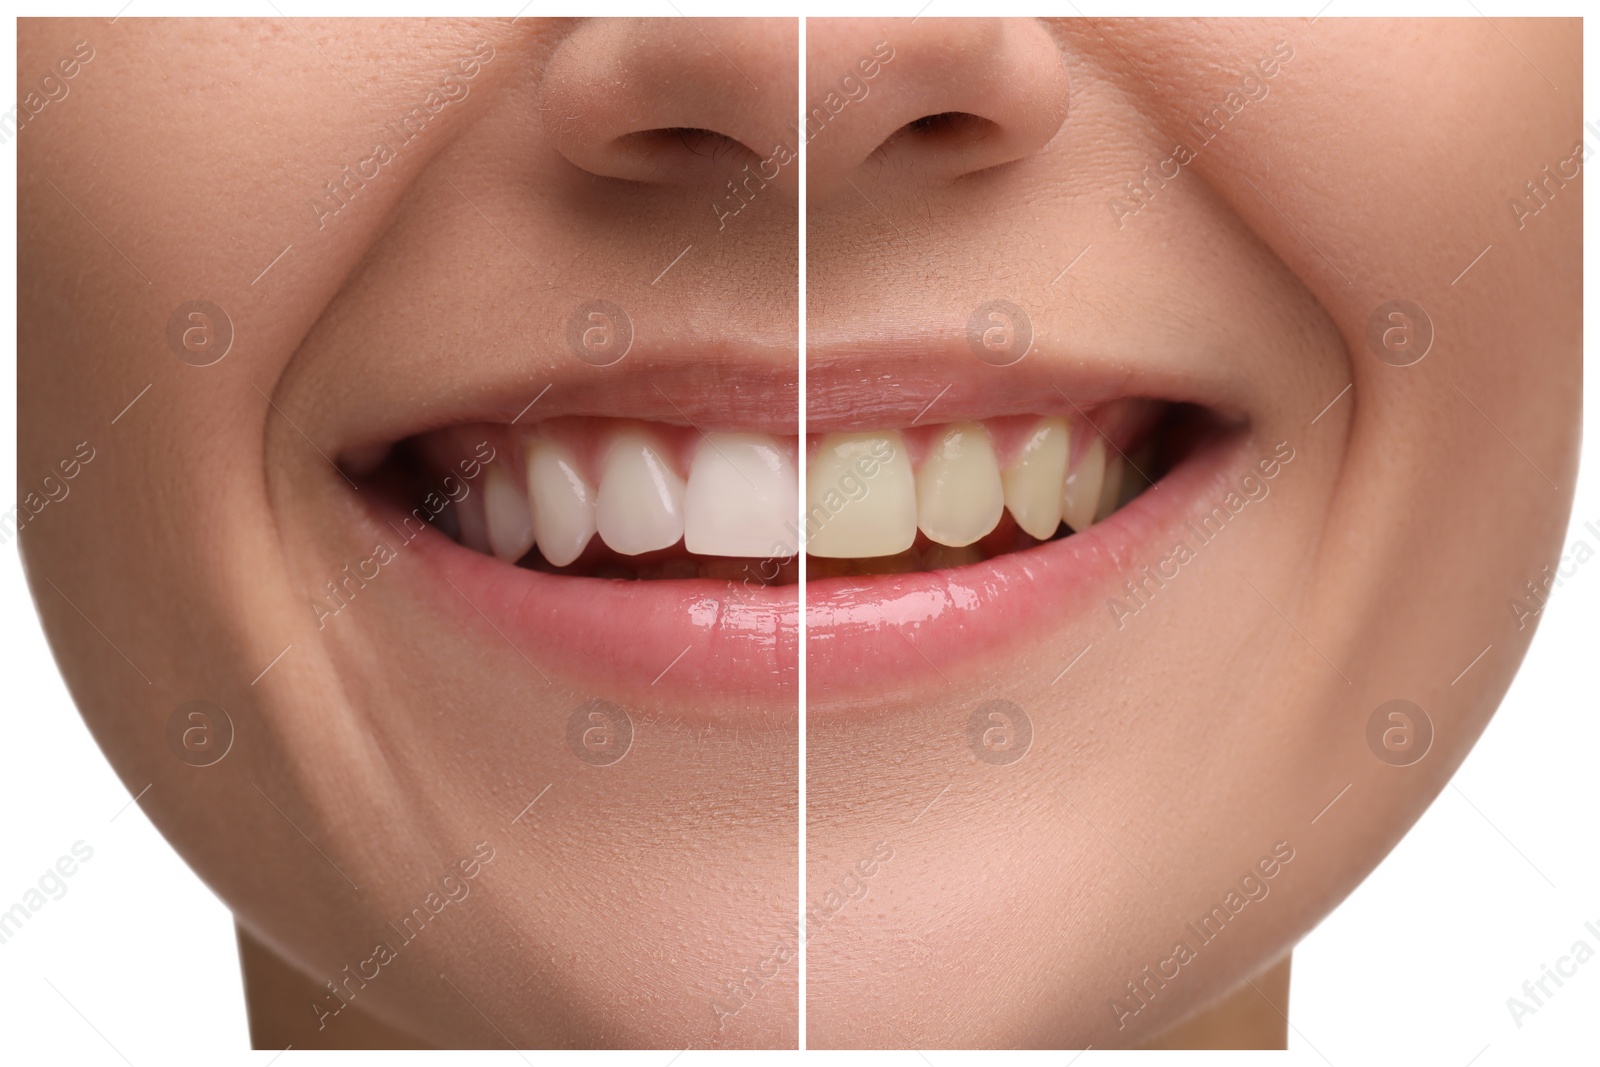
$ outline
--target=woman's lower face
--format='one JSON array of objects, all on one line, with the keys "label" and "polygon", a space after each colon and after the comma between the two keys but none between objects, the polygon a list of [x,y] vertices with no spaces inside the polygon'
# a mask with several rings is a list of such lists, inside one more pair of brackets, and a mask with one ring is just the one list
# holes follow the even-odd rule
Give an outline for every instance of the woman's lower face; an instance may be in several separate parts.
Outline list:
[{"label": "woman's lower face", "polygon": [[[143,807],[255,938],[319,986],[303,1017],[320,1034],[361,1013],[435,1045],[793,1047],[803,947],[811,1047],[1132,1045],[1149,1039],[1267,969],[1360,881],[1444,785],[1508,686],[1534,627],[1509,606],[1553,559],[1574,484],[1580,375],[1576,173],[1577,125],[1576,85],[1578,34],[1567,24],[1516,27],[1523,57],[1472,23],[809,19],[802,93],[793,20],[403,23],[118,23],[24,147],[20,162],[22,474],[93,443],[71,497],[32,518],[21,542],[46,628],[80,708]],[[52,22],[25,29],[22,66],[48,64],[90,31]],[[216,760],[185,740],[196,702],[232,742]],[[806,180],[803,348],[798,249],[801,146]],[[163,120],[131,121],[131,87]],[[806,860],[799,868],[803,722]]]}]

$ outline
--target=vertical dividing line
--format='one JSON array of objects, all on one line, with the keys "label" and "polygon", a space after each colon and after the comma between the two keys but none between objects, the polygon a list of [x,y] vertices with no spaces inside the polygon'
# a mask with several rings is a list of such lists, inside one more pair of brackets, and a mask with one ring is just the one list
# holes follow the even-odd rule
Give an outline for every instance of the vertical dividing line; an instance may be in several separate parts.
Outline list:
[{"label": "vertical dividing line", "polygon": [[799,1049],[807,1049],[807,932],[805,925],[807,854],[807,595],[808,585],[806,555],[803,535],[808,464],[807,433],[807,174],[808,148],[805,134],[807,18],[799,17],[797,68],[798,91],[798,214],[797,225],[798,251],[798,452],[797,532],[799,620],[798,662],[798,880],[797,919],[798,1029]]}]

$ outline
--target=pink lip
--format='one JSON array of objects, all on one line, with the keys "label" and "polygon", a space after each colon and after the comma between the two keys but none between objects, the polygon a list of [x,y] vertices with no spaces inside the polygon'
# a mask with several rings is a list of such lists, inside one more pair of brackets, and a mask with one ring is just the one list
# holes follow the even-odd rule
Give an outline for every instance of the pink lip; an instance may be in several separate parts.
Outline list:
[{"label": "pink lip", "polygon": [[798,586],[752,586],[715,580],[630,581],[562,576],[513,566],[460,546],[430,527],[415,539],[426,573],[440,578],[435,593],[464,629],[482,628],[486,619],[509,642],[551,681],[684,720],[751,724],[747,706],[758,701],[770,726],[794,728],[797,687]]},{"label": "pink lip", "polygon": [[[1220,495],[1241,451],[1239,433],[1207,442],[1154,486],[1105,520],[1076,535],[956,569],[898,575],[826,579],[807,583],[808,711],[812,716],[845,713],[869,696],[939,686],[956,681],[976,665],[1019,652],[1035,634],[1058,640],[1062,627],[1083,628],[1094,612],[1102,612],[1119,576],[1183,539],[1182,523],[1209,494]],[[1060,648],[1061,666],[1065,667],[1079,647]]]}]

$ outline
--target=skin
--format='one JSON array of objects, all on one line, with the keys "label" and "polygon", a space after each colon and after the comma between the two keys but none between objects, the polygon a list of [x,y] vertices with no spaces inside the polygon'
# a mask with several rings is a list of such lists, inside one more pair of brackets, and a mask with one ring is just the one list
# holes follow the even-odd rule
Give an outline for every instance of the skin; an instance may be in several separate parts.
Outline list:
[{"label": "skin", "polygon": [[[515,649],[484,624],[447,615],[408,550],[320,630],[313,606],[324,584],[382,535],[356,508],[357,494],[330,463],[357,431],[396,411],[425,409],[492,375],[582,389],[597,373],[567,352],[564,328],[573,308],[598,293],[626,306],[637,324],[691,335],[703,319],[729,335],[789,343],[777,370],[793,374],[796,298],[793,172],[720,239],[705,187],[744,161],[680,151],[647,185],[596,178],[559,153],[535,116],[545,71],[580,128],[603,133],[642,109],[656,126],[726,126],[754,144],[780,137],[796,106],[792,79],[757,97],[715,48],[747,69],[794,69],[794,23],[722,24],[712,45],[685,21],[651,36],[624,22],[139,22],[117,23],[32,22],[22,28],[22,70],[45,69],[84,37],[97,55],[21,139],[21,462],[25,485],[87,438],[97,450],[66,498],[24,528],[21,545],[43,621],[82,714],[132,792],[174,846],[234,911],[243,932],[318,986],[371,958],[376,942],[482,842],[494,849],[465,896],[355,994],[350,1011],[440,1047],[796,1045],[792,965],[720,1025],[712,1002],[787,935],[798,881],[795,730],[759,730],[763,717],[795,713],[792,693],[731,708],[747,728],[677,729],[682,692],[634,708],[633,749],[612,767],[581,763],[566,744],[568,716],[604,685],[576,689],[535,649]],[[308,203],[483,40],[495,49],[469,87],[322,227]],[[165,345],[168,315],[197,294],[224,307],[234,324],[235,350],[210,368],[186,366]],[[223,706],[236,726],[235,746],[219,764],[197,769],[173,759],[164,736],[175,707],[199,697]],[[671,101],[639,83],[621,98],[584,92],[602,58],[674,70],[693,92]],[[309,995],[291,1008],[312,1042],[366,1041],[338,1015],[319,1030]],[[691,241],[698,246],[653,288],[650,281]],[[150,391],[113,425],[109,423],[150,382]]]},{"label": "skin", "polygon": [[[799,1039],[792,965],[726,1020],[709,1007],[725,984],[793,937],[797,761],[793,732],[678,728],[672,695],[638,714],[634,749],[610,768],[575,761],[564,740],[568,713],[603,685],[539,680],[527,651],[440,617],[405,557],[322,630],[309,606],[325,580],[372,550],[353,490],[327,460],[388,411],[442,404],[460,375],[590,383],[562,346],[571,307],[599,292],[644,320],[792,346],[797,322],[793,166],[723,233],[706,195],[745,160],[733,144],[698,152],[618,143],[625,117],[713,129],[760,156],[792,132],[792,22],[711,23],[663,22],[641,35],[626,23],[155,23],[23,22],[18,63],[25,78],[90,40],[96,54],[19,143],[19,483],[26,487],[88,440],[95,457],[19,539],[42,620],[76,703],[124,781],[159,828],[239,917],[255,1023],[310,1045],[792,1047]],[[881,840],[894,848],[867,888],[809,941],[809,1043],[818,1046],[1131,1046],[1216,1006],[1219,1018],[1373,867],[1441,789],[1493,712],[1532,637],[1506,607],[1555,557],[1571,498],[1578,439],[1580,191],[1572,181],[1519,230],[1506,201],[1579,143],[1577,24],[1542,22],[1459,22],[908,22],[810,21],[808,80],[822,86],[885,40],[897,50],[872,91],[809,144],[808,327],[814,343],[962,323],[997,288],[1030,311],[1038,335],[1134,370],[1152,358],[1212,382],[1249,426],[1241,463],[1290,441],[1296,458],[1226,535],[1121,629],[1097,606],[1020,638],[1005,657],[817,713],[809,739],[807,900],[816,901]],[[494,848],[462,898],[320,1030],[306,991],[339,974],[482,842]],[[321,226],[307,202],[482,40],[496,57],[379,177]],[[1269,889],[1122,1027],[1108,1003],[1281,840],[1295,850]],[[1295,51],[1257,99],[1120,228],[1108,202],[1280,40]],[[1427,359],[1402,369],[1377,360],[1364,340],[1375,307],[1400,296],[1426,308],[1438,337]],[[1010,767],[974,761],[963,728],[974,703],[999,696],[1029,711],[1034,747]],[[165,345],[172,309],[201,295],[226,309],[238,339],[216,366],[186,366]],[[199,697],[226,707],[237,734],[225,759],[202,769],[175,761],[165,735],[175,708]],[[1424,708],[1435,734],[1425,758],[1402,768],[1378,760],[1365,739],[1372,709],[1399,696]],[[952,109],[995,123],[977,140],[891,141],[906,122]],[[690,86],[674,95],[657,73],[610,98],[594,87],[618,57]],[[530,117],[551,95],[584,120],[553,132]],[[736,709],[753,723],[784,712],[778,697]],[[1066,682],[1051,684],[1072,654],[1093,643]],[[1282,1005],[1281,968],[1257,995]],[[1069,379],[1076,358],[1041,345]]]},{"label": "skin", "polygon": [[[1099,1047],[1139,1044],[1238,989],[1278,959],[1374,867],[1441,789],[1494,712],[1533,634],[1507,607],[1556,557],[1572,498],[1580,422],[1580,201],[1573,181],[1520,230],[1507,200],[1580,144],[1578,27],[1573,22],[1497,22],[1523,56],[1481,20],[1415,23],[1340,21],[957,23],[811,21],[808,84],[826,85],[881,40],[897,49],[880,85],[810,143],[807,282],[811,342],[868,330],[891,335],[933,322],[959,332],[968,310],[1000,294],[1023,306],[1065,382],[1077,367],[1050,343],[1137,374],[1157,364],[1208,381],[1249,424],[1236,473],[1286,440],[1296,452],[1270,491],[1120,628],[1099,597],[1018,641],[1002,660],[934,673],[871,704],[814,709],[808,744],[809,887],[816,900],[880,840],[894,852],[808,950],[810,1046]],[[1183,120],[1219,103],[1278,41],[1294,48],[1267,88],[1120,228],[1109,203],[1185,136]],[[1421,304],[1437,331],[1431,355],[1401,369],[1376,359],[1364,338],[1373,310],[1396,296]],[[1032,749],[1009,767],[974,760],[964,730],[974,705],[995,697],[1020,704],[1034,725]],[[1435,730],[1430,751],[1409,767],[1381,762],[1365,740],[1369,715],[1394,697],[1420,704]],[[1295,854],[1209,945],[1186,929],[1280,841]],[[974,145],[888,141],[911,117],[962,109],[994,123]],[[1139,1011],[1125,984],[1168,957],[1181,937],[1198,951]],[[1070,114],[1052,137],[1047,129],[1066,92]],[[1044,87],[1017,100],[1015,84]]]}]

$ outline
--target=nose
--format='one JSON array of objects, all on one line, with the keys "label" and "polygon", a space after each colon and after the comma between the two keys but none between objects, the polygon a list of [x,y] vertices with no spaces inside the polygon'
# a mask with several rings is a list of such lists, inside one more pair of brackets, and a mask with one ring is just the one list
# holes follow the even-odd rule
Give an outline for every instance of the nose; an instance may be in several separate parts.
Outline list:
[{"label": "nose", "polygon": [[545,130],[555,150],[576,166],[595,175],[653,184],[687,184],[726,172],[731,161],[797,159],[794,119],[798,98],[796,68],[798,31],[795,19],[759,18],[691,20],[681,19],[611,19],[583,21],[562,39],[546,67],[538,101]]},{"label": "nose", "polygon": [[1039,21],[1028,19],[952,19],[870,20],[814,19],[808,22],[806,137],[808,146],[808,197],[815,202],[838,194],[872,156],[915,182],[942,182],[1025,158],[1048,143],[1064,123],[1068,109],[1068,76],[1057,45]]}]

